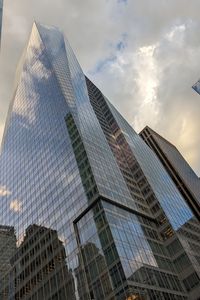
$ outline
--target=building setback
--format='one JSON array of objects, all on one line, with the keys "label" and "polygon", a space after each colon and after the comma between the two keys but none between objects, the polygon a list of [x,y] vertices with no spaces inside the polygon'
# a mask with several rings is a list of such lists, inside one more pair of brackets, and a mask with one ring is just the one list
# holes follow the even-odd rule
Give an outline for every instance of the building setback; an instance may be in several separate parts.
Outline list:
[{"label": "building setback", "polygon": [[[15,227],[19,249],[23,252],[23,256],[13,256],[12,262],[15,269],[27,256],[27,266],[31,266],[31,259],[38,263],[26,274],[22,266],[17,274],[17,283],[14,284],[16,276],[10,276],[11,295],[18,293],[20,299],[44,299],[115,300],[192,299],[197,300],[200,293],[200,260],[198,249],[200,249],[199,224],[191,210],[156,156],[101,92],[84,74],[68,42],[57,28],[34,23],[29,41],[18,67],[14,96],[10,106],[3,139],[0,161],[0,185],[5,188],[0,200],[0,223]],[[45,240],[38,235],[29,242],[27,240],[31,234],[35,235],[33,228],[57,235],[60,246],[52,249],[49,254],[53,259],[62,243],[65,253],[59,262],[70,276],[66,276],[66,284],[61,290],[55,270],[58,264],[51,264],[48,275],[44,272],[46,264],[40,256],[42,252],[37,248]],[[30,281],[41,269],[39,281]],[[47,283],[51,292],[44,293]]]}]

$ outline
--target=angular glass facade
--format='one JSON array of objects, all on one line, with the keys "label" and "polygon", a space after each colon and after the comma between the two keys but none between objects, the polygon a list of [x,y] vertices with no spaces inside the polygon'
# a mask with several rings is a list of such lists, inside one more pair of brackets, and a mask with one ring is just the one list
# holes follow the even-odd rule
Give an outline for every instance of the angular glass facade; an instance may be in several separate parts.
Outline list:
[{"label": "angular glass facade", "polygon": [[[0,278],[2,299],[52,299],[110,300],[157,299],[197,299],[200,291],[200,265],[190,247],[189,242],[200,248],[199,225],[193,214],[156,156],[90,80],[86,78],[68,42],[57,28],[34,24],[28,44],[24,52],[18,68],[14,94],[9,111],[2,146],[0,161],[0,224],[15,227],[16,247],[14,253],[10,254],[10,266]],[[187,235],[187,226],[193,226],[193,237]],[[3,247],[1,253],[5,251]]]},{"label": "angular glass facade", "polygon": [[198,80],[192,87],[194,91],[196,91],[199,95],[200,93],[200,80]]}]

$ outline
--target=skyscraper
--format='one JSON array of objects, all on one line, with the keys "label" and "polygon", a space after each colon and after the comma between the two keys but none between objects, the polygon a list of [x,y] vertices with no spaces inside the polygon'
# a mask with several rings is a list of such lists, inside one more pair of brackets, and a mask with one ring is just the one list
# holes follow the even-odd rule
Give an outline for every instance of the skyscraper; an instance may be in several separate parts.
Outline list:
[{"label": "skyscraper", "polygon": [[200,180],[198,177],[183,157],[176,147],[149,127],[147,125],[139,134],[146,143],[154,152],[157,156],[172,179],[180,192],[200,222]]},{"label": "skyscraper", "polygon": [[10,270],[10,274],[14,280],[15,284],[14,288],[10,285],[9,297],[18,300],[25,298],[28,299],[33,299],[39,297],[39,299],[51,299],[60,295],[60,298],[75,300],[75,288],[73,282],[73,276],[71,275],[71,271],[67,270],[65,249],[61,240],[59,240],[57,232],[51,229],[34,224],[29,226],[26,230],[25,238],[24,239],[11,259],[12,268]]},{"label": "skyscraper", "polygon": [[3,0],[0,0],[0,47],[1,45],[1,36],[2,26],[2,22],[3,8]]},{"label": "skyscraper", "polygon": [[16,239],[14,229],[14,227],[6,226],[2,226],[0,225],[0,274],[0,299],[4,300],[8,298],[9,275],[9,273],[11,266],[10,260],[15,253],[16,249]]},{"label": "skyscraper", "polygon": [[[10,107],[3,139],[0,161],[1,166],[0,183],[4,190],[0,204],[0,223],[15,226],[18,242],[18,246],[28,260],[27,267],[37,263],[28,273],[21,271],[15,284],[15,276],[10,276],[11,297],[20,285],[22,289],[22,299],[69,299],[92,300],[113,299],[121,300],[146,299],[198,299],[200,291],[200,265],[198,253],[193,246],[200,249],[199,224],[184,199],[178,191],[170,177],[156,156],[101,92],[84,74],[68,42],[58,29],[34,23],[27,47],[24,52],[18,68],[14,95]],[[30,236],[25,230],[33,227],[35,223],[38,228],[47,228],[52,232],[56,232],[65,250],[65,264],[70,273],[66,280],[72,291],[71,299],[67,294],[66,289],[60,294],[58,284],[54,284],[55,276],[46,276],[43,271],[41,251],[32,249],[39,247],[36,239],[30,237],[30,243],[23,243]],[[33,271],[41,269],[40,283],[30,281],[30,277],[34,278]],[[46,295],[44,291],[47,283],[54,292]],[[49,255],[55,256],[55,250]],[[19,261],[12,258],[12,262]],[[26,282],[30,283],[26,289]]]},{"label": "skyscraper", "polygon": [[199,95],[200,93],[200,78],[192,87],[194,91],[196,91]]}]

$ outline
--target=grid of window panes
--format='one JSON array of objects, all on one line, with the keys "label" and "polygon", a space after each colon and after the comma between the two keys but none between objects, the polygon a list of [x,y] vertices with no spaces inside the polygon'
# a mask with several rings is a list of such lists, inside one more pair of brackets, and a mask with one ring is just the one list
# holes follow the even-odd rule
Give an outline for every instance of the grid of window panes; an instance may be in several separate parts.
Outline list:
[{"label": "grid of window panes", "polygon": [[[170,261],[166,251],[156,232],[153,231],[154,224],[144,218],[135,215],[125,210],[103,201],[99,203],[80,220],[78,221],[77,226],[81,252],[84,264],[91,295],[96,299],[110,299],[114,292],[118,291],[119,295],[115,294],[118,299],[123,292],[128,298],[127,290],[128,282],[132,284],[132,292],[139,293],[139,295],[148,295],[149,299],[155,299],[158,295],[164,299],[186,299],[183,288],[177,276],[174,272],[173,264]],[[144,287],[143,292],[140,291],[141,283]],[[107,282],[106,287],[104,281],[105,277]],[[147,235],[148,230],[150,236]]]},{"label": "grid of window panes", "polygon": [[[163,165],[175,183],[175,184],[180,191],[185,200],[197,216],[199,216],[198,199],[198,178],[175,147],[147,126],[140,134],[148,145],[152,148],[161,161]],[[194,217],[187,222],[178,230],[178,234],[179,238],[182,242],[187,253],[182,253],[180,248],[180,244],[176,238],[167,248],[172,249],[175,251],[170,251],[173,257],[179,250],[179,256],[175,257],[175,261],[177,268],[179,272],[183,272],[187,270],[186,274],[186,278],[183,280],[184,284],[186,283],[188,278],[198,278],[200,275],[199,252],[200,246],[200,225],[197,219]],[[191,287],[192,290],[198,284],[196,280],[194,283],[186,286],[187,290]],[[179,246],[178,248],[172,245]],[[193,268],[190,267],[193,265]]]},{"label": "grid of window panes", "polygon": [[[83,143],[86,150],[93,174],[100,194],[113,199],[114,200],[121,203],[125,203],[135,209],[137,208],[133,200],[118,166],[101,127],[92,107],[88,96],[88,92],[85,80],[85,76],[79,65],[75,56],[68,43],[66,41],[68,58],[74,92],[76,97],[76,104],[78,117],[77,126],[78,126]],[[77,117],[74,114],[74,119]]]},{"label": "grid of window panes", "polygon": [[[60,85],[61,90],[64,95],[69,108],[79,129],[82,141],[86,150],[97,186],[100,193],[117,201],[126,201],[128,205],[136,206],[127,188],[123,177],[115,161],[111,151],[90,103],[88,95],[87,88],[85,81],[85,76],[67,40],[64,41],[63,36],[60,31],[59,31],[54,28],[39,25],[40,36],[45,44],[46,45],[47,53],[52,63],[56,77]],[[70,78],[66,79],[66,73]],[[67,63],[67,67],[62,65]],[[57,51],[54,46],[56,44]],[[68,95],[70,92],[70,98]]]},{"label": "grid of window panes", "polygon": [[[180,272],[180,277],[187,277],[190,273],[195,274],[200,278],[199,266],[194,256],[189,249],[188,242],[191,238],[197,243],[199,243],[199,234],[195,234],[184,229],[195,220],[199,232],[199,225],[185,201],[176,189],[170,178],[153,153],[148,149],[139,136],[129,129],[129,126],[126,122],[110,103],[107,101],[108,105],[110,106],[111,110],[123,132],[124,137],[130,146],[139,165],[151,185],[147,192],[147,196],[150,190],[154,190],[155,196],[153,202],[156,207],[156,198],[159,200],[158,205],[157,216],[164,220],[163,225],[160,230],[163,237],[168,239],[173,238],[173,235],[177,234],[185,253],[184,255],[190,260],[190,271],[186,272]],[[194,287],[200,289],[200,279],[197,285],[196,283]],[[146,154],[148,150],[149,155]],[[163,216],[162,210],[165,214]],[[163,188],[161,191],[161,185]],[[167,188],[169,192],[165,190]]]},{"label": "grid of window panes", "polygon": [[76,125],[73,118],[71,114],[66,115],[66,122],[69,134],[71,139],[72,145],[76,159],[78,166],[83,185],[88,199],[88,203],[90,203],[94,197],[98,195],[98,191],[91,168],[89,162],[87,154]]},{"label": "grid of window panes", "polygon": [[101,93],[87,77],[86,79],[88,90],[89,98],[95,113],[98,119],[105,136],[109,145],[118,165],[123,176],[130,193],[135,203],[135,207],[144,214],[151,215],[150,210],[149,212],[148,206],[143,198],[143,195],[134,177],[132,170],[135,161],[133,161],[133,156],[130,155],[130,153],[125,154],[126,150],[122,148],[122,144],[117,141],[115,134],[119,132],[119,129]]},{"label": "grid of window panes", "polygon": [[107,99],[105,98],[110,109],[118,125],[123,132],[124,136],[131,148],[133,152],[135,157],[144,173],[148,181],[155,193],[172,226],[176,231],[182,225],[193,217],[193,215],[191,211],[180,194],[179,193],[171,179],[156,156],[142,140],[139,135],[135,133],[133,129]]},{"label": "grid of window panes", "polygon": [[[175,232],[166,215],[167,213],[160,204],[160,200],[156,196],[146,177],[142,170],[140,165],[135,158],[134,153],[125,138],[124,133],[118,125],[102,94],[90,80],[86,77],[90,100],[96,115],[118,164],[133,198],[143,213],[147,211],[144,206],[146,203],[157,222],[158,226],[158,230],[162,238],[168,246],[176,240],[178,241],[181,246],[181,251],[173,251],[174,262],[181,261],[181,269],[175,263],[176,270],[179,274],[181,280],[185,279],[192,274],[200,278],[198,259],[197,260],[198,253],[192,253],[188,244],[188,236],[194,240],[196,244],[200,242],[198,236],[200,228],[200,225],[194,217],[189,220],[176,232]],[[187,227],[192,228],[193,233],[187,231]],[[196,283],[191,290],[199,286],[199,281],[197,285]],[[191,225],[192,222],[195,222],[196,229],[194,231],[194,225]],[[187,238],[183,237],[183,233],[187,234]],[[185,257],[185,261],[182,261],[181,257]],[[183,269],[187,267],[187,273]]]},{"label": "grid of window panes", "polygon": [[[34,24],[30,40],[24,53],[13,101],[11,105],[6,127],[0,161],[0,223],[15,227],[17,252],[10,259],[11,269],[6,275],[5,285],[1,289],[5,296],[9,294],[15,298],[32,300],[45,299],[52,300],[77,299],[81,300],[102,299],[124,299],[130,297],[157,299],[184,299],[184,292],[173,269],[174,264],[170,259],[164,247],[167,243],[151,217],[153,212],[160,213],[161,209],[153,192],[136,176],[150,175],[150,170],[153,178],[150,182],[155,189],[155,193],[166,215],[162,213],[160,227],[167,216],[171,220],[168,214],[179,205],[176,215],[178,220],[166,229],[166,236],[173,238],[173,227],[180,229],[183,222],[191,216],[184,205],[180,196],[175,192],[168,178],[160,166],[156,170],[157,160],[153,157],[149,168],[144,167],[152,153],[144,150],[137,139],[128,140],[131,149],[136,151],[136,157],[142,167],[142,171],[135,158],[136,169],[133,177],[127,165],[133,159],[132,154],[129,162],[129,151],[122,153],[126,149],[116,150],[124,136],[136,135],[109,103],[110,111],[116,119],[115,125],[122,128],[122,132],[115,132],[120,139],[115,144],[112,138],[109,142],[102,126],[107,124],[99,121],[91,105],[84,75],[68,43],[64,39],[60,31],[55,28]],[[98,204],[86,214],[85,210],[96,192],[112,200],[116,205]],[[193,270],[183,284],[188,291],[195,287],[198,276]],[[135,213],[116,207],[117,204],[132,209]],[[78,222],[75,227],[73,223],[84,211],[85,215]],[[188,258],[181,259],[176,264],[183,266]],[[171,209],[164,207],[169,205],[169,199],[174,205]],[[110,134],[117,128],[110,128]],[[189,230],[183,230],[182,237]],[[0,253],[7,248],[1,247]],[[157,179],[158,188],[154,187]],[[165,189],[165,184],[171,187]],[[144,158],[144,165],[140,163]],[[120,164],[122,157],[124,161]]]},{"label": "grid of window panes", "polygon": [[[17,275],[17,285],[20,295],[25,295],[19,299],[39,299],[44,293],[45,283],[50,290],[53,279],[55,288],[47,299],[72,299],[78,295],[76,282],[80,276],[77,270],[79,263],[77,253],[77,245],[74,232],[73,221],[87,205],[87,200],[66,126],[65,119],[68,109],[67,103],[63,95],[42,41],[35,25],[34,25],[23,64],[22,73],[19,79],[7,124],[1,156],[0,197],[0,224],[8,224],[15,228],[18,249],[22,248],[28,260],[24,267],[22,259],[12,258],[12,269],[8,274],[11,281],[8,286],[13,296],[14,283]],[[58,238],[65,252],[64,262],[57,257],[56,249],[52,249],[52,258],[56,263],[45,262],[43,255],[42,247],[50,247],[48,239],[42,241],[47,245],[36,244],[30,236],[30,242],[23,246],[28,238],[26,231],[33,223],[37,225],[39,230],[44,227],[57,233]],[[69,289],[60,290],[58,282],[65,284],[67,279],[69,286],[74,287],[68,295]],[[70,276],[66,277],[66,271],[62,268],[62,272],[56,272],[56,265],[65,265]],[[18,276],[14,271],[20,269],[25,272]],[[29,285],[26,285],[26,275],[31,276]],[[0,253],[6,249],[5,245],[1,246]],[[8,289],[7,287],[1,287],[5,294]],[[37,272],[40,263],[41,273]],[[82,276],[82,285],[86,285]]]}]

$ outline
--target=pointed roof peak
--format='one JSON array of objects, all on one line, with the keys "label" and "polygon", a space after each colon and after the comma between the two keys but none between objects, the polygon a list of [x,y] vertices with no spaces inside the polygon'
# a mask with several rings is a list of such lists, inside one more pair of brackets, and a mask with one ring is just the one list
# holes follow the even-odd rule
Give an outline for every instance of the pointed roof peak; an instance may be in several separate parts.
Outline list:
[{"label": "pointed roof peak", "polygon": [[40,33],[41,29],[43,31],[51,30],[60,32],[61,33],[62,33],[60,29],[58,27],[54,26],[41,23],[35,20],[34,19],[33,26],[37,26],[36,27]]}]

